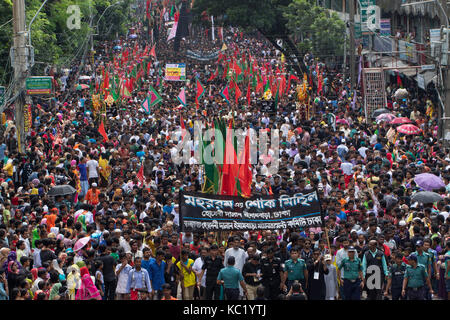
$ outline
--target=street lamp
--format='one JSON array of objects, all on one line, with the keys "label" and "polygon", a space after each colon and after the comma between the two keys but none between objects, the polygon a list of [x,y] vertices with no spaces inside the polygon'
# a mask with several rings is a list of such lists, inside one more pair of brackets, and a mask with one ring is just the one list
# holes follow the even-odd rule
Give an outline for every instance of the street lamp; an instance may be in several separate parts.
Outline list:
[{"label": "street lamp", "polygon": [[38,10],[34,17],[32,19],[29,25],[28,30],[29,44],[30,48],[32,46],[31,33],[31,27],[38,14],[39,14],[41,10],[44,6],[48,0],[45,0],[42,4],[40,8]]},{"label": "street lamp", "polygon": [[119,4],[123,3],[123,1],[121,0],[109,6],[104,10],[102,14],[97,21],[96,27],[97,33],[98,31],[98,26],[99,22],[104,15],[108,9]]}]

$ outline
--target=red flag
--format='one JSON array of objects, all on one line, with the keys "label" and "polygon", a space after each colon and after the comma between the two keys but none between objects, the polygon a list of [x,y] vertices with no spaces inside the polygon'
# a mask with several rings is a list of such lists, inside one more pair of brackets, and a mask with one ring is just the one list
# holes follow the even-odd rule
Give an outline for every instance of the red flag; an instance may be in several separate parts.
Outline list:
[{"label": "red flag", "polygon": [[251,96],[250,90],[251,88],[251,84],[249,81],[247,91],[247,97],[246,95],[247,101],[247,105],[250,106]]},{"label": "red flag", "polygon": [[232,137],[231,128],[232,120],[230,120],[227,132],[226,144],[223,165],[223,170],[221,190],[221,195],[237,195],[236,180],[238,176],[239,166],[237,159],[236,152],[232,141]]},{"label": "red flag", "polygon": [[105,72],[103,84],[103,88],[104,92],[108,91],[109,89],[109,76],[108,72]]},{"label": "red flag", "polygon": [[102,121],[99,127],[98,131],[102,136],[106,142],[109,141],[104,126],[103,121]]},{"label": "red flag", "polygon": [[284,75],[282,75],[281,80],[281,86],[280,84],[281,90],[281,95],[283,95],[286,89],[286,79]]},{"label": "red flag", "polygon": [[238,85],[236,83],[235,88],[235,100],[236,104],[238,104],[238,100],[241,96],[242,94],[241,90],[240,90]]},{"label": "red flag", "polygon": [[235,60],[234,63],[233,68],[237,76],[239,76],[242,72],[241,68],[239,66],[236,62]]},{"label": "red flag", "polygon": [[222,80],[225,79],[226,75],[227,77],[228,70],[228,66],[226,65],[225,64],[224,69],[222,77]]},{"label": "red flag", "polygon": [[142,163],[139,171],[136,176],[138,179],[141,185],[143,185],[145,179],[144,174],[144,166]]},{"label": "red flag", "polygon": [[252,171],[250,161],[250,141],[249,136],[250,132],[248,129],[247,135],[245,139],[245,147],[243,155],[243,161],[240,161],[241,164],[239,168],[239,180],[242,194],[241,195],[245,197],[251,197]]},{"label": "red flag", "polygon": [[150,55],[154,57],[155,59],[156,60],[157,60],[156,55],[155,49],[156,45],[157,44],[153,45],[153,46],[150,52]]},{"label": "red flag", "polygon": [[263,81],[262,83],[259,79],[259,77],[257,77],[257,85],[255,90],[257,94],[258,93],[263,89]]},{"label": "red flag", "polygon": [[289,77],[287,89],[288,89],[289,91],[290,87],[291,80],[294,80],[299,82],[300,81],[298,77],[292,74],[291,73]]},{"label": "red flag", "polygon": [[214,79],[218,73],[218,67],[215,72],[216,73],[212,73],[210,77],[207,81],[209,82],[213,80],[214,80]]},{"label": "red flag", "polygon": [[195,98],[197,109],[199,109],[199,104],[198,99],[203,95],[204,91],[204,89],[202,85],[198,79],[196,79],[197,88],[196,91],[197,89],[196,96],[196,100]]},{"label": "red flag", "polygon": [[233,77],[231,77],[231,80],[229,86],[230,89],[234,89],[237,85],[235,82]]}]

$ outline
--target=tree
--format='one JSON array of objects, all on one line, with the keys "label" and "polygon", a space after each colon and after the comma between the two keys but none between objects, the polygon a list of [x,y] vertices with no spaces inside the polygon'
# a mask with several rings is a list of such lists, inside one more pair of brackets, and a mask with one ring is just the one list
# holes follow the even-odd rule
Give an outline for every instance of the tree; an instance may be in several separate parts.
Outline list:
[{"label": "tree", "polygon": [[343,47],[343,43],[342,39],[345,32],[345,23],[340,19],[336,13],[331,13],[323,8],[316,5],[316,1],[310,0],[293,0],[285,9],[283,14],[287,21],[287,27],[294,36],[300,40],[298,46],[301,51],[310,51],[316,56],[320,55],[335,56],[342,55]]},{"label": "tree", "polygon": [[2,26],[0,30],[0,85],[4,85],[9,82],[10,78],[13,74],[13,70],[11,66],[8,62],[10,51],[12,45],[12,41],[13,25],[11,20],[12,18],[12,0],[0,0],[0,26]]},{"label": "tree", "polygon": [[[281,51],[290,62],[298,74],[304,73],[306,69],[303,63],[303,56],[289,36],[289,30],[287,27],[287,20],[283,15],[284,10],[293,0],[229,0],[225,1],[209,0],[195,0],[194,5],[193,12],[197,17],[201,15],[203,11],[220,19],[224,25],[230,25],[243,28],[247,31],[259,31],[277,50]],[[281,48],[277,43],[277,39],[281,39],[284,42]]]},{"label": "tree", "polygon": [[131,6],[132,0],[123,0],[118,5],[113,5],[119,1],[116,1],[95,0],[95,7],[97,14],[94,20],[97,25],[98,29],[94,30],[98,35],[95,39],[102,40],[112,40],[116,38],[116,34],[125,34],[127,31],[127,25],[129,21],[127,14],[128,10],[127,9]]}]

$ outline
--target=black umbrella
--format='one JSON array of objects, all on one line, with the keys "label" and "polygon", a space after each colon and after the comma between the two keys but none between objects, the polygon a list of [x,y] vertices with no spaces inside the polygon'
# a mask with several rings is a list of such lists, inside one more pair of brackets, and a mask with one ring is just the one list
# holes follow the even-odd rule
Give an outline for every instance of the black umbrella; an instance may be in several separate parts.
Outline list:
[{"label": "black umbrella", "polygon": [[384,199],[386,202],[386,207],[387,209],[391,209],[393,207],[398,203],[398,199],[391,195],[387,195],[389,196],[385,196]]},{"label": "black umbrella", "polygon": [[48,192],[49,197],[50,196],[61,196],[74,194],[77,191],[72,186],[68,185],[59,185],[54,187]]},{"label": "black umbrella", "polygon": [[374,111],[373,110],[372,117],[375,118],[380,115],[385,113],[389,113],[391,112],[390,110],[385,108],[380,108],[382,109],[378,109]]},{"label": "black umbrella", "polygon": [[424,204],[437,202],[443,199],[438,193],[427,191],[422,191],[414,194],[411,199],[411,202],[415,202],[424,203]]}]

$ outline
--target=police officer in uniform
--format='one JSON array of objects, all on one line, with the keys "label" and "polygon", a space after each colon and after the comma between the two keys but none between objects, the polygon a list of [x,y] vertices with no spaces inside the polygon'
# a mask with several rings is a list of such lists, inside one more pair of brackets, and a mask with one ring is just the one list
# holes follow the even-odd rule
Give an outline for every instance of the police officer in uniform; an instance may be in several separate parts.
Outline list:
[{"label": "police officer in uniform", "polygon": [[433,295],[434,294],[428,274],[425,265],[419,264],[416,254],[411,254],[408,258],[410,264],[411,265],[407,266],[404,278],[402,290],[402,296],[405,296],[407,293],[408,300],[425,300],[425,282]]},{"label": "police officer in uniform", "polygon": [[[423,243],[424,245],[423,241],[419,240],[416,243],[416,251],[412,253],[417,256],[417,263],[425,266],[425,267],[431,282],[431,277],[430,277],[432,269],[432,255],[424,250]],[[431,297],[427,288],[425,286],[424,291],[424,296],[426,300],[431,300]]]},{"label": "police officer in uniform", "polygon": [[266,251],[266,257],[261,261],[262,284],[264,287],[264,297],[269,300],[277,300],[280,293],[283,285],[281,281],[283,274],[283,270],[280,258],[274,257],[274,251],[272,247],[269,247]]},{"label": "police officer in uniform", "polygon": [[405,300],[406,298],[401,295],[403,281],[406,270],[407,265],[403,261],[403,254],[399,252],[395,256],[395,260],[394,264],[390,266],[386,289],[385,288],[384,296],[388,297],[389,289],[391,289],[392,300]]},{"label": "police officer in uniform", "polygon": [[[369,249],[363,255],[362,262],[363,270],[363,274],[365,278],[367,297],[368,300],[381,300],[382,286],[384,282],[384,276],[388,277],[388,270],[385,256],[383,252],[377,248],[377,239],[373,239],[369,241]],[[380,276],[380,279],[373,279],[374,275],[376,277]],[[373,267],[376,271],[372,271]],[[368,279],[369,281],[369,287],[368,284]]]},{"label": "police officer in uniform", "polygon": [[[361,300],[361,291],[364,286],[364,277],[362,271],[362,263],[360,259],[356,255],[356,249],[352,246],[348,246],[348,257],[343,259],[339,265],[337,270],[338,276],[340,283],[343,283],[343,287],[345,300]],[[341,278],[341,269],[344,269],[344,279]]]}]

